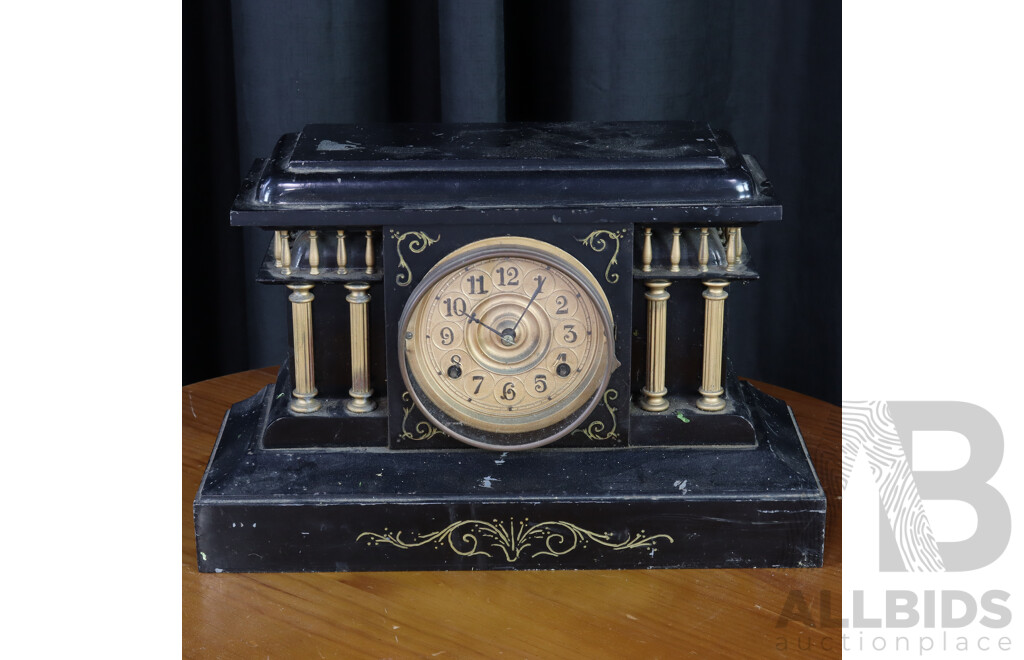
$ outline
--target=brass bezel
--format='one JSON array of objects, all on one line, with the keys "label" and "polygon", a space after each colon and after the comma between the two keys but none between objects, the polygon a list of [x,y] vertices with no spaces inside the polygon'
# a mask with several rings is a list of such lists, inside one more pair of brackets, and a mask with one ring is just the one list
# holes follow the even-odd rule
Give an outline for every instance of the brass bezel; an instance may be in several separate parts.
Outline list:
[{"label": "brass bezel", "polygon": [[[598,281],[584,264],[563,249],[539,240],[525,237],[494,237],[473,242],[450,253],[431,268],[412,292],[399,321],[398,349],[401,356],[399,363],[402,379],[413,401],[422,414],[448,435],[472,446],[505,451],[535,448],[548,444],[572,432],[598,405],[608,385],[612,372],[620,365],[614,354],[614,325],[608,300]],[[562,402],[561,410],[568,410],[565,415],[539,428],[521,429],[529,423],[486,422],[476,419],[471,423],[459,417],[461,411],[453,408],[445,399],[447,395],[418,381],[409,366],[410,348],[408,333],[417,326],[424,296],[440,281],[455,271],[487,259],[506,256],[530,259],[556,269],[577,285],[596,311],[602,332],[594,341],[605,343],[597,346],[592,376],[574,391],[571,399]],[[542,432],[547,429],[554,429],[551,433],[522,444],[508,444],[483,437]],[[480,431],[478,437],[452,427],[467,427]],[[444,417],[453,418],[449,423]]]}]

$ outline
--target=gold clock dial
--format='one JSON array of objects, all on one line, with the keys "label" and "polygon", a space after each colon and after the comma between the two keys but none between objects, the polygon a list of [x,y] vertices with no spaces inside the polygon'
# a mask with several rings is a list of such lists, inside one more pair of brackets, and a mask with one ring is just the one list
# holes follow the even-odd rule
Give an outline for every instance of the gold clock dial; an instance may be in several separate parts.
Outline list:
[{"label": "gold clock dial", "polygon": [[421,410],[451,435],[476,446],[507,449],[533,447],[551,442],[572,429],[592,408],[617,362],[613,356],[611,315],[606,298],[590,272],[568,253],[537,240],[515,237],[480,241],[457,251],[434,267],[413,293],[402,320],[403,377]]}]

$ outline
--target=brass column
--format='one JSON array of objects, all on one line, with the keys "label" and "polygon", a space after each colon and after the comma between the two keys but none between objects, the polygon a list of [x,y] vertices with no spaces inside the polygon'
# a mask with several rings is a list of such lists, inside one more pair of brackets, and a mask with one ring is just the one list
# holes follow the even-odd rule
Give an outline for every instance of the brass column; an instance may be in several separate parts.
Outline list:
[{"label": "brass column", "polygon": [[310,275],[320,275],[319,266],[319,252],[317,231],[313,230],[308,230],[309,242],[309,254],[308,258],[310,269]]},{"label": "brass column", "polygon": [[673,232],[670,256],[670,272],[676,272],[680,271],[681,251],[681,247],[680,243],[681,239],[681,229],[678,227],[673,227]]},{"label": "brass column", "polygon": [[641,389],[643,396],[639,403],[643,409],[654,412],[665,411],[669,406],[669,402],[664,398],[667,393],[665,386],[666,317],[667,301],[671,295],[666,291],[671,282],[661,279],[645,281],[648,291],[644,293],[647,300],[647,324],[648,328],[647,343],[647,358],[646,362],[647,378],[646,386]]},{"label": "brass column", "polygon": [[337,230],[337,241],[336,256],[337,272],[340,274],[347,274],[347,254],[345,242],[345,234],[344,230]]},{"label": "brass column", "polygon": [[733,271],[738,266],[740,253],[738,246],[738,228],[728,228],[728,236],[726,248],[727,262],[727,271]]},{"label": "brass column", "polygon": [[699,271],[708,271],[709,253],[709,228],[701,228],[700,231],[701,232],[698,256]]},{"label": "brass column", "polygon": [[652,231],[650,227],[646,227],[644,230],[644,236],[641,259],[643,272],[650,272],[652,269]]},{"label": "brass column", "polygon": [[366,230],[365,270],[366,274],[374,274],[374,269],[375,259],[372,234],[372,230]]},{"label": "brass column", "polygon": [[282,268],[281,272],[286,275],[291,273],[290,264],[291,266],[291,251],[289,243],[289,232],[285,229],[280,232],[281,241],[282,259]]},{"label": "brass column", "polygon": [[289,407],[293,411],[299,413],[308,413],[320,410],[322,402],[316,399],[317,391],[314,380],[314,366],[311,305],[314,297],[311,291],[313,284],[291,284],[287,287],[293,292],[288,296],[292,304],[292,324],[294,359],[294,373],[295,385]]},{"label": "brass column", "polygon": [[702,384],[698,390],[702,396],[695,405],[702,410],[711,412],[723,410],[726,402],[721,398],[724,393],[722,382],[724,317],[724,306],[728,293],[724,290],[730,283],[723,279],[715,279],[702,282],[707,288],[702,294],[705,299],[705,322]]},{"label": "brass column", "polygon": [[350,305],[350,328],[352,387],[348,392],[352,398],[346,402],[346,409],[353,413],[365,413],[376,409],[376,404],[371,398],[373,391],[370,386],[368,338],[368,324],[367,311],[370,298],[368,292],[369,284],[358,282],[344,284],[349,293],[346,298]]}]

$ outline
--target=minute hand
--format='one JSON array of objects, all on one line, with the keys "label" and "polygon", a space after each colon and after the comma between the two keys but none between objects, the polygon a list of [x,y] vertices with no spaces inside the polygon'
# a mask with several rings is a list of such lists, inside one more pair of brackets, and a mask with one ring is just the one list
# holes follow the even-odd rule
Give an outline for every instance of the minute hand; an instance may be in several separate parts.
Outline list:
[{"label": "minute hand", "polygon": [[512,329],[514,333],[521,321],[532,304],[541,291],[543,284],[546,280],[544,277],[538,276],[538,287],[532,295],[527,305],[524,309],[521,315]]}]

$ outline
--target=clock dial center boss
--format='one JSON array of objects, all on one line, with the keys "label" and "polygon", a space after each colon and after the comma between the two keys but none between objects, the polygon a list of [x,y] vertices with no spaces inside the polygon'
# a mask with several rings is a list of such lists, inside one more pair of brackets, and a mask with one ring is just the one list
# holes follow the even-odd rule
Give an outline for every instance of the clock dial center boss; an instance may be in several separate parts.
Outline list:
[{"label": "clock dial center boss", "polygon": [[502,450],[531,448],[547,444],[567,434],[590,414],[606,389],[612,372],[620,365],[614,354],[614,327],[607,297],[593,274],[569,252],[539,240],[522,237],[497,237],[468,244],[436,263],[413,291],[400,320],[399,352],[403,357],[400,364],[405,385],[420,411],[447,434],[473,446]]}]

